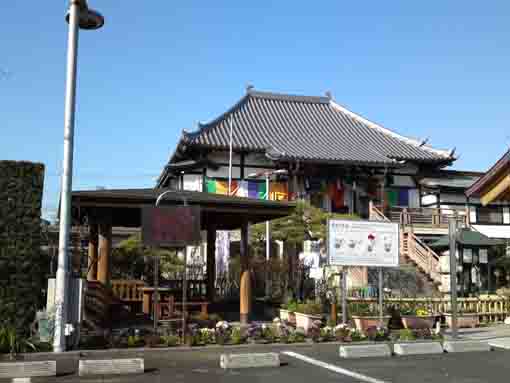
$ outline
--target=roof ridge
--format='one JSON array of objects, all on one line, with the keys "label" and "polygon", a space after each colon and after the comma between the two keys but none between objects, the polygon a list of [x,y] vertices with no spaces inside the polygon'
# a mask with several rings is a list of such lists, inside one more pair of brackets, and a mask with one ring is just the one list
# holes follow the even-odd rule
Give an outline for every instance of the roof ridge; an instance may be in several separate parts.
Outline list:
[{"label": "roof ridge", "polygon": [[252,88],[247,90],[247,94],[253,97],[258,98],[284,101],[303,102],[314,103],[325,104],[329,103],[331,99],[326,96],[308,96],[304,95],[290,94],[274,92],[261,91],[255,90]]},{"label": "roof ridge", "polygon": [[437,155],[444,156],[446,159],[451,158],[452,151],[442,150],[433,148],[415,139],[408,137],[404,136],[366,118],[361,115],[350,110],[333,100],[330,100],[330,104],[333,108],[345,113],[369,126],[367,127],[373,128],[383,133],[403,141],[416,147],[421,149],[426,150]]}]

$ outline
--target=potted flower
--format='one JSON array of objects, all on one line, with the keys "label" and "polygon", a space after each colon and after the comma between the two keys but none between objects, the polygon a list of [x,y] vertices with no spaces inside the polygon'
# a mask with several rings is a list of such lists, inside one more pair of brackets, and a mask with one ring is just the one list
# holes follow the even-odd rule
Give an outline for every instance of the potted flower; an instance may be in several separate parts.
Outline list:
[{"label": "potted flower", "polygon": [[296,323],[295,311],[296,312],[298,305],[297,301],[290,300],[287,304],[283,304],[281,309],[279,310],[280,318],[283,321],[287,321],[292,324]]},{"label": "potted flower", "polygon": [[419,329],[432,328],[434,323],[434,315],[426,308],[422,306],[411,305],[404,307],[400,311],[402,324],[405,329]]},{"label": "potted flower", "polygon": [[322,306],[319,304],[310,302],[308,303],[298,304],[295,310],[295,318],[296,328],[302,328],[307,335],[309,330],[313,325],[315,321],[321,321],[322,317]]},{"label": "potted flower", "polygon": [[[479,315],[476,310],[459,308],[457,311],[457,328],[476,328],[480,323],[479,319]],[[451,311],[444,313],[446,323],[450,329],[452,326],[453,321]]]},{"label": "potted flower", "polygon": [[361,304],[352,305],[349,311],[354,322],[357,330],[365,333],[368,328],[372,327],[376,327],[381,325],[387,328],[389,321],[391,317],[386,313],[388,312],[383,311],[382,324],[380,322],[379,309],[374,309],[368,304],[363,303]]}]

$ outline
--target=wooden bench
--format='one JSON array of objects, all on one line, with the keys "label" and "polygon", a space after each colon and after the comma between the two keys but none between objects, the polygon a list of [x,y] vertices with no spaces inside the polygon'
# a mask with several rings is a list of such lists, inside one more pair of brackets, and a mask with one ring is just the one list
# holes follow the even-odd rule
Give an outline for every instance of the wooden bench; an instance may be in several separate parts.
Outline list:
[{"label": "wooden bench", "polygon": [[[176,307],[183,307],[183,302],[175,302],[174,296],[170,294],[168,301],[160,303],[158,310],[160,319],[170,318],[174,316]],[[192,301],[190,302],[186,302],[185,306],[188,308],[191,307],[200,307],[200,312],[202,316],[207,317],[208,315],[208,306],[211,302],[203,301]]]}]

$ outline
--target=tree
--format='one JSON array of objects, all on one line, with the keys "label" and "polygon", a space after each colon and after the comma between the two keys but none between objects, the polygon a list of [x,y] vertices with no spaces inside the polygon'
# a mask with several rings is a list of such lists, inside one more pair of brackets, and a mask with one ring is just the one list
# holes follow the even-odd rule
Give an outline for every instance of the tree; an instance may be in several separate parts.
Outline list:
[{"label": "tree", "polygon": [[112,256],[113,260],[112,265],[112,270],[113,278],[126,279],[141,279],[153,281],[153,271],[151,259],[155,256],[160,256],[160,275],[167,276],[182,272],[183,268],[183,262],[179,258],[175,250],[151,248],[143,245],[141,240],[141,236],[138,234],[128,238],[120,243],[118,248],[114,249]]},{"label": "tree", "polygon": [[[327,221],[332,218],[345,219],[360,219],[355,215],[348,215],[329,213],[319,208],[314,207],[309,203],[305,201],[299,201],[295,209],[292,214],[286,217],[271,221],[271,237],[273,241],[283,241],[285,250],[284,255],[287,259],[287,268],[284,269],[285,273],[282,277],[282,283],[285,285],[284,292],[289,288],[296,292],[296,275],[299,270],[297,256],[305,240],[317,240],[324,244],[327,234]],[[265,247],[265,223],[255,225],[250,228],[250,245],[255,255],[263,254]]]}]

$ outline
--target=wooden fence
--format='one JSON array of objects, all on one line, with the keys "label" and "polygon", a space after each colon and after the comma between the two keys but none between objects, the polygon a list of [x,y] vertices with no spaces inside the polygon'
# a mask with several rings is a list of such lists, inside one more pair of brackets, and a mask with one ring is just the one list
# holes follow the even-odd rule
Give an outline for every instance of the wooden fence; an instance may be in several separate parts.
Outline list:
[{"label": "wooden fence", "polygon": [[[494,296],[471,298],[457,298],[458,312],[475,313],[479,315],[481,321],[491,322],[504,320],[510,312],[510,300],[502,297]],[[387,309],[393,306],[399,308],[412,307],[425,308],[435,315],[447,313],[451,311],[451,303],[449,299],[441,298],[385,298],[382,305]],[[375,298],[363,299],[365,298],[348,298],[349,306],[356,310],[356,306],[367,305],[375,311],[378,309],[378,300]]]}]

